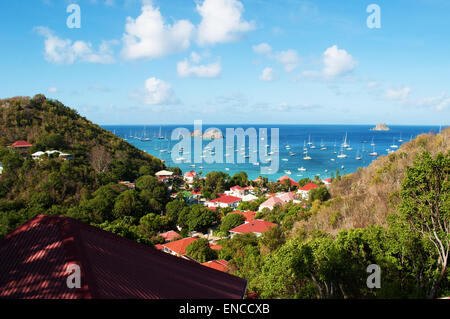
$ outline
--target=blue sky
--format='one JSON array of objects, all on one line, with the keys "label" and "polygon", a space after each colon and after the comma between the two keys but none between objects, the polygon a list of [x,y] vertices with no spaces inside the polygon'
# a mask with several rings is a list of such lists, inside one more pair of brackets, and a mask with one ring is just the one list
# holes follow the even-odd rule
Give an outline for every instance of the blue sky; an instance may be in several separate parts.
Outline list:
[{"label": "blue sky", "polygon": [[[0,98],[42,93],[78,110],[80,114],[99,124],[191,124],[196,119],[213,124],[234,123],[238,124],[267,123],[292,124],[373,124],[380,122],[391,124],[420,124],[447,125],[450,113],[450,18],[450,2],[443,0],[375,0],[371,1],[295,0],[266,1],[258,0],[78,0],[21,0],[0,3],[0,62]],[[366,7],[374,2],[381,10],[381,28],[368,28]],[[65,11],[72,2],[81,8],[81,28],[68,28],[66,21],[70,14]]]}]

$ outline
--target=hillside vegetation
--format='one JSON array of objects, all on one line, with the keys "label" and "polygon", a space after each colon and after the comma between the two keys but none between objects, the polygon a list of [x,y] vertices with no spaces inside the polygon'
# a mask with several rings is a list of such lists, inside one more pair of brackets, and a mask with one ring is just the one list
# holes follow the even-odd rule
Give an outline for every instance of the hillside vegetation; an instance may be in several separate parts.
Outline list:
[{"label": "hillside vegetation", "polygon": [[[82,117],[74,110],[57,101],[48,99],[42,95],[31,97],[18,97],[0,100],[0,160],[4,168],[0,178],[0,235],[4,234],[16,226],[39,213],[52,214],[66,214],[82,203],[86,203],[100,187],[105,187],[118,194],[127,187],[117,184],[120,181],[133,181],[141,175],[151,175],[166,167],[161,161],[145,153],[106,130]],[[73,159],[65,161],[57,157],[34,160],[30,156],[34,151],[57,150],[71,154]],[[24,140],[34,145],[24,158],[7,147],[17,140]],[[92,222],[102,222],[107,219],[105,215],[86,213],[80,218]],[[114,205],[114,197],[109,205]],[[105,202],[112,199],[104,197]],[[80,217],[79,213],[74,217]]]},{"label": "hillside vegetation", "polygon": [[450,128],[446,128],[439,134],[422,134],[410,142],[405,143],[395,152],[385,156],[380,156],[367,167],[360,169],[354,173],[345,176],[339,181],[334,181],[329,189],[331,200],[323,204],[317,212],[306,221],[298,222],[294,227],[292,236],[300,230],[305,231],[320,230],[335,235],[342,229],[363,228],[372,225],[387,226],[387,215],[397,212],[396,208],[400,201],[399,194],[407,166],[411,166],[418,155],[424,151],[434,155],[440,152],[447,153],[450,149]]}]

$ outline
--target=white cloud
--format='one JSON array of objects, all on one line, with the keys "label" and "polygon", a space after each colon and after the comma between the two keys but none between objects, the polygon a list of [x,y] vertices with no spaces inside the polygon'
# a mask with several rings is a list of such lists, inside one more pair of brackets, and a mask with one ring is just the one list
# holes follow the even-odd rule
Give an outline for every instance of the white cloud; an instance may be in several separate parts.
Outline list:
[{"label": "white cloud", "polygon": [[57,93],[58,91],[59,90],[55,87],[50,87],[46,90],[50,93]]},{"label": "white cloud", "polygon": [[352,56],[342,49],[339,49],[337,45],[334,45],[326,50],[323,55],[323,59],[325,66],[323,72],[325,76],[335,77],[349,72],[355,69],[358,63],[354,60]]},{"label": "white cloud", "polygon": [[221,65],[219,61],[213,63],[207,64],[202,65],[192,64],[186,59],[184,61],[178,62],[177,66],[177,70],[178,76],[183,77],[195,76],[202,78],[215,78],[219,76],[222,70]]},{"label": "white cloud", "polygon": [[270,45],[266,43],[262,43],[257,45],[252,46],[253,51],[258,54],[267,54],[271,53],[272,49]]},{"label": "white cloud", "polygon": [[274,76],[274,72],[272,68],[269,67],[265,67],[260,77],[261,82],[262,81],[269,82],[274,81],[275,77]]},{"label": "white cloud", "polygon": [[174,104],[178,102],[173,91],[172,86],[168,83],[155,77],[151,77],[146,80],[145,85],[145,89],[142,91],[132,93],[132,97],[137,99],[146,104],[151,105],[159,105]]},{"label": "white cloud", "polygon": [[279,63],[283,64],[286,72],[292,72],[298,66],[300,62],[300,58],[296,50],[290,49],[288,49],[288,50],[275,53],[273,56]]},{"label": "white cloud", "polygon": [[180,20],[175,22],[171,25],[165,23],[159,9],[155,7],[150,3],[143,3],[141,15],[134,19],[128,16],[123,37],[124,46],[122,52],[123,56],[128,59],[147,58],[159,58],[175,52],[179,52],[189,48],[191,38],[195,28],[191,22],[187,20]]},{"label": "white cloud", "polygon": [[200,63],[202,59],[202,56],[199,54],[193,51],[194,52],[191,52],[190,56],[190,60],[195,63]]},{"label": "white cloud", "polygon": [[94,63],[101,63],[106,64],[115,62],[112,46],[118,44],[118,42],[114,40],[110,41],[102,41],[97,52],[92,49],[92,44],[84,41],[73,41],[69,39],[62,39],[57,36],[49,29],[45,27],[36,27],[35,29],[40,35],[45,37],[44,45],[45,43],[45,59],[49,62],[57,64],[73,64],[78,60],[83,62]]},{"label": "white cloud", "polygon": [[389,100],[396,100],[405,101],[408,97],[411,91],[412,90],[408,87],[404,87],[404,88],[396,90],[394,89],[389,89],[386,91],[385,98]]},{"label": "white cloud", "polygon": [[284,51],[280,51],[272,53],[272,49],[270,45],[266,43],[261,43],[252,47],[252,48],[255,53],[265,55],[267,58],[276,60],[279,63],[283,65],[286,72],[292,72],[299,65],[301,60],[299,56],[297,51],[293,49],[289,49]]},{"label": "white cloud", "polygon": [[354,70],[358,66],[358,62],[344,49],[339,49],[337,45],[333,45],[325,50],[322,57],[323,69],[319,71],[315,70],[307,70],[302,72],[300,76],[311,78],[317,78],[332,79],[342,75],[344,75]]},{"label": "white cloud", "polygon": [[197,3],[196,9],[202,18],[201,22],[198,27],[197,38],[198,43],[202,45],[231,42],[237,40],[241,34],[255,29],[254,22],[245,21],[242,16],[244,11],[244,7],[242,3],[236,0],[204,0],[203,3]]},{"label": "white cloud", "polygon": [[408,107],[423,108],[432,110],[441,111],[445,109],[450,106],[450,97],[444,92],[437,96],[426,97],[420,98],[410,98],[411,89],[406,86],[398,90],[392,89],[387,90],[384,97],[388,100],[396,101],[402,105]]},{"label": "white cloud", "polygon": [[379,83],[375,81],[372,81],[367,83],[367,88],[374,88],[379,86]]},{"label": "white cloud", "polygon": [[436,110],[441,111],[445,109],[450,106],[450,98],[447,98],[443,100],[436,106]]}]

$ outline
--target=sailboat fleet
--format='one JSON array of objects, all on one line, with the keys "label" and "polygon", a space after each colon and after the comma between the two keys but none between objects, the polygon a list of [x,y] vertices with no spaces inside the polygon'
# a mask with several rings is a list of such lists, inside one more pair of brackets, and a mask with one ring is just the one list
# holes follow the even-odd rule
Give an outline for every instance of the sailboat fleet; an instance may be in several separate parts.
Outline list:
[{"label": "sailboat fleet", "polygon": [[[331,154],[328,163],[334,165],[323,169],[327,174],[335,164],[344,169],[343,161],[349,158],[358,161],[362,161],[368,156],[375,157],[379,155],[373,138],[361,141],[359,146],[351,145],[348,132],[346,132],[339,144],[335,138],[335,142],[324,143],[324,138],[313,137],[310,133],[299,147],[292,142],[282,144],[283,152],[271,148],[269,144],[261,139],[260,143],[264,143],[266,148],[266,156],[264,163],[270,163],[271,158],[274,154],[279,153],[282,164],[281,171],[288,175],[293,174],[293,170],[298,171],[298,176],[303,176],[302,174],[313,168],[307,167],[321,162],[324,156],[318,154]],[[167,137],[168,132],[163,132],[162,127],[157,128],[149,131],[146,125],[140,131],[135,129],[129,129],[129,134],[123,134],[122,137],[125,141],[133,139],[142,142],[153,142],[152,147],[161,157],[171,153],[171,142]],[[234,153],[245,158],[250,158],[251,153],[257,153],[258,150],[250,149],[250,147],[237,147],[227,146],[223,157],[234,157]],[[392,141],[386,150],[388,154],[393,152],[400,147],[402,143],[409,140],[402,138],[402,134],[393,137]],[[196,165],[189,162],[188,153],[181,149],[177,153],[176,163],[187,163],[192,168],[196,168]],[[201,157],[205,158],[209,155],[215,155],[216,150],[205,148]],[[253,167],[258,167],[264,164],[257,162],[252,162]],[[296,168],[290,163],[296,163],[296,158],[300,159]],[[313,139],[321,141],[316,146]],[[350,152],[354,148],[356,153]],[[315,149],[320,150],[320,153],[316,152]],[[230,171],[230,166],[225,169]]]}]

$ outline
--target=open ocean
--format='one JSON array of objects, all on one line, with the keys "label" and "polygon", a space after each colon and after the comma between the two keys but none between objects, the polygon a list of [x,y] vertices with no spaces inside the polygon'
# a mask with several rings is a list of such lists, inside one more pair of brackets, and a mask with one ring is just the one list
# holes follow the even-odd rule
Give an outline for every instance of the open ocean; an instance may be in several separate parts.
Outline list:
[{"label": "open ocean", "polygon": [[[125,139],[136,147],[165,161],[167,166],[179,166],[184,173],[193,170],[197,172],[203,172],[203,176],[212,171],[222,171],[227,173],[231,176],[238,172],[245,171],[251,180],[261,176],[274,180],[286,174],[295,180],[307,177],[312,178],[319,173],[321,179],[329,177],[331,172],[336,173],[337,168],[342,175],[356,171],[358,167],[368,166],[371,162],[379,156],[388,154],[388,149],[397,150],[392,145],[400,145],[422,133],[439,132],[440,126],[389,126],[390,131],[369,131],[374,125],[203,125],[203,132],[212,127],[219,129],[226,138],[226,128],[241,128],[245,129],[253,127],[258,132],[260,128],[267,128],[268,138],[264,140],[258,138],[258,142],[271,145],[270,128],[279,128],[279,151],[271,156],[279,156],[279,169],[268,174],[261,174],[260,166],[269,166],[269,163],[261,162],[259,167],[249,162],[249,158],[245,158],[245,163],[237,163],[237,156],[243,156],[243,151],[249,156],[248,141],[245,150],[241,150],[235,143],[235,151],[226,148],[225,137],[223,141],[223,163],[206,163],[207,158],[202,158],[203,163],[194,163],[193,145],[189,154],[176,154],[173,158],[181,158],[190,159],[191,162],[174,163],[171,153],[166,152],[178,144],[179,140],[170,141],[172,131],[177,128],[183,127],[193,132],[193,125],[167,125],[163,126],[143,125],[102,126],[106,129]],[[235,164],[227,164],[225,155],[227,152],[233,154]],[[338,158],[346,135],[349,148],[342,148],[342,152],[348,157]],[[311,160],[304,160],[304,142]],[[218,140],[206,140],[202,141],[204,147]],[[374,149],[378,156],[369,156]],[[299,167],[304,167],[307,171],[299,171]],[[151,139],[144,142],[143,138]],[[372,140],[375,146],[371,146]],[[359,154],[360,159],[356,159]],[[308,145],[309,140],[312,144]]]}]

